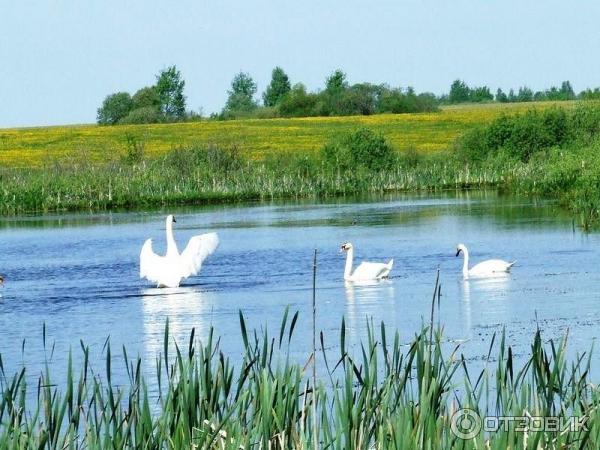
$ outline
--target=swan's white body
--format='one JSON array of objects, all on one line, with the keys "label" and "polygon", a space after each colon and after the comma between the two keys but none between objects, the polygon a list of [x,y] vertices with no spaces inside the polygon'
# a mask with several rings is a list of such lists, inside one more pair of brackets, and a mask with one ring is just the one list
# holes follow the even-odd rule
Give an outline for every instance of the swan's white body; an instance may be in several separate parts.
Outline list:
[{"label": "swan's white body", "polygon": [[204,260],[215,251],[219,243],[217,233],[211,233],[194,236],[190,239],[187,246],[180,255],[173,236],[173,228],[174,217],[170,214],[166,220],[166,233],[167,249],[165,257],[155,254],[152,248],[152,239],[146,239],[140,254],[140,278],[145,278],[157,284],[157,287],[178,287],[181,281],[189,276],[198,274]]},{"label": "swan's white body", "polygon": [[517,261],[509,262],[498,259],[490,259],[477,264],[469,269],[469,253],[467,249],[462,243],[457,246],[457,250],[456,257],[462,252],[464,255],[463,269],[462,270],[464,278],[475,277],[483,277],[492,276],[508,272],[515,263]]},{"label": "swan's white body", "polygon": [[393,258],[387,263],[362,262],[357,268],[352,271],[353,259],[353,247],[351,243],[346,243],[341,246],[342,251],[346,251],[347,253],[344,275],[344,281],[358,281],[379,280],[388,277],[393,265]]}]

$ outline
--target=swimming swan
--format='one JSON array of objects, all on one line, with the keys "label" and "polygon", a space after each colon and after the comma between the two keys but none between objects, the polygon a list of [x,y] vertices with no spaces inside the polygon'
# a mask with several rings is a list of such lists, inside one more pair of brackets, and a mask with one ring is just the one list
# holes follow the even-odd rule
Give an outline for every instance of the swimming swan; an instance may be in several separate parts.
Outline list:
[{"label": "swimming swan", "polygon": [[362,262],[352,273],[353,255],[353,247],[351,243],[343,243],[340,250],[347,252],[344,276],[344,280],[349,281],[354,281],[377,280],[388,277],[393,265],[393,258],[387,264],[383,263]]},{"label": "swimming swan", "polygon": [[463,274],[464,278],[473,277],[481,277],[497,275],[497,274],[509,272],[511,268],[515,263],[517,261],[507,262],[503,260],[495,259],[487,260],[475,265],[470,269],[468,268],[469,260],[469,254],[465,245],[459,244],[457,247],[456,257],[462,252],[464,253]]},{"label": "swimming swan", "polygon": [[217,233],[211,233],[194,236],[190,239],[188,245],[180,255],[174,239],[172,225],[176,220],[172,214],[166,217],[166,232],[167,250],[165,256],[160,256],[154,253],[152,247],[152,239],[146,239],[140,254],[140,278],[146,278],[152,282],[157,283],[157,287],[178,287],[181,281],[189,276],[198,274],[204,260],[215,251],[219,243]]}]

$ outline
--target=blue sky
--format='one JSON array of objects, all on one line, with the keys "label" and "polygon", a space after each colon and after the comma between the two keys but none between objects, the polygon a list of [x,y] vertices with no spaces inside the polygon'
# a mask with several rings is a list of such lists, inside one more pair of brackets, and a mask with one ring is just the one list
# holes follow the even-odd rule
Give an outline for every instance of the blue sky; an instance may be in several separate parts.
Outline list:
[{"label": "blue sky", "polygon": [[417,91],[446,92],[453,79],[461,78],[471,85],[488,84],[492,89],[516,87],[525,84],[536,90],[570,79],[576,91],[600,85],[600,1],[583,0],[575,2],[512,0],[497,1],[425,0],[355,1],[351,0],[259,1],[151,1],[18,1],[0,0],[0,127],[95,122],[96,109],[107,94],[117,91],[133,91],[154,82],[157,71],[175,63],[185,77],[188,108],[208,113],[222,109],[232,76],[240,70],[249,72],[257,82],[260,94],[268,82],[272,67],[282,65],[294,82],[303,81],[310,90],[320,88],[326,76],[336,68],[344,69],[350,82],[366,81],[416,87]]}]

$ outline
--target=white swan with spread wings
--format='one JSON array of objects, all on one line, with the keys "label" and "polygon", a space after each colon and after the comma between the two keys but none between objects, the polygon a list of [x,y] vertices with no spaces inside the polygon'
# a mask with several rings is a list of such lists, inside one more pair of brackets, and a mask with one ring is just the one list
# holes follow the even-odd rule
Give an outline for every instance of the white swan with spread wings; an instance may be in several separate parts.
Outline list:
[{"label": "white swan with spread wings", "polygon": [[152,250],[152,239],[146,239],[140,254],[140,278],[145,278],[157,284],[157,287],[178,287],[182,280],[199,273],[204,260],[215,251],[219,243],[217,233],[210,233],[194,236],[190,239],[186,247],[180,255],[173,234],[173,224],[176,220],[172,214],[166,217],[166,230],[167,250],[165,256],[159,256]]}]

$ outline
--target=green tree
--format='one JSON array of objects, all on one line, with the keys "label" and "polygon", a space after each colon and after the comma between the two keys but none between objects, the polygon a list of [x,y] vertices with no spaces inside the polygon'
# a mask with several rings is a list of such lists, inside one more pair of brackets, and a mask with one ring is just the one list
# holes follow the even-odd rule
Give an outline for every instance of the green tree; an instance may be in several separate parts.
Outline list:
[{"label": "green tree", "polygon": [[494,98],[492,94],[487,86],[477,87],[470,89],[469,100],[473,102],[481,102],[490,101]]},{"label": "green tree", "polygon": [[140,89],[134,94],[132,98],[133,104],[133,109],[136,109],[149,107],[153,107],[159,110],[161,103],[157,90],[155,86],[148,86]]},{"label": "green tree", "polygon": [[185,82],[182,77],[180,71],[177,70],[176,66],[171,66],[166,69],[161,71],[157,77],[156,90],[160,103],[160,109],[164,116],[170,119],[183,119],[185,116],[185,97],[183,93]]},{"label": "green tree", "polygon": [[278,66],[273,69],[272,74],[271,81],[263,95],[263,100],[264,106],[271,107],[280,103],[282,99],[291,89],[289,78],[281,67]]},{"label": "green tree", "polygon": [[256,84],[252,78],[248,73],[240,72],[235,75],[231,83],[231,88],[228,92],[228,98],[225,107],[225,112],[248,112],[256,109],[257,104],[253,96],[256,94],[257,88]]},{"label": "green tree", "polygon": [[325,85],[325,90],[320,94],[322,106],[321,105],[320,115],[344,115],[344,98],[349,88],[346,79],[346,74],[342,71],[338,69],[333,72],[326,80]]},{"label": "green tree", "polygon": [[568,81],[563,81],[561,85],[561,93],[563,96],[565,100],[571,100],[575,98],[575,94],[570,82],[567,80]]},{"label": "green tree", "polygon": [[450,89],[449,98],[448,96],[449,103],[457,103],[468,102],[470,98],[470,93],[471,91],[467,84],[461,80],[457,79],[452,84]]},{"label": "green tree", "polygon": [[588,88],[579,93],[579,98],[586,100],[596,100],[600,99],[600,88],[594,88],[593,90],[590,88]]},{"label": "green tree", "polygon": [[516,100],[518,102],[529,102],[533,101],[533,95],[534,95],[532,90],[526,86],[523,86],[519,88],[519,89]]},{"label": "green tree", "polygon": [[97,110],[97,123],[103,125],[113,125],[118,123],[123,118],[127,116],[132,109],[133,103],[130,94],[125,92],[119,92],[107,96],[104,100],[101,107]]},{"label": "green tree", "polygon": [[334,94],[336,94],[348,87],[348,84],[346,80],[346,75],[342,70],[336,69],[326,80],[325,87],[327,92]]},{"label": "green tree", "polygon": [[495,96],[496,101],[501,103],[505,103],[509,101],[508,95],[504,93],[501,88],[499,88],[497,89],[496,98]]}]

